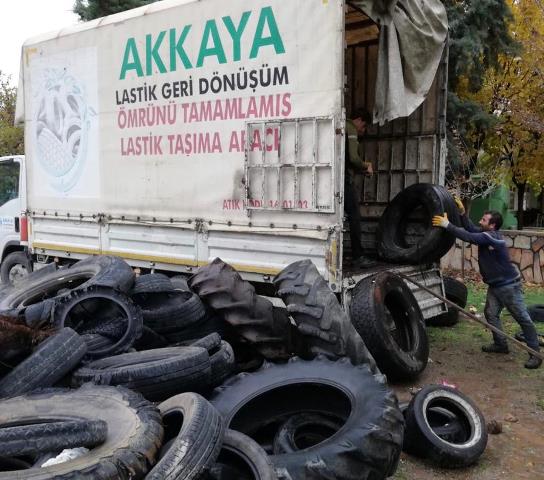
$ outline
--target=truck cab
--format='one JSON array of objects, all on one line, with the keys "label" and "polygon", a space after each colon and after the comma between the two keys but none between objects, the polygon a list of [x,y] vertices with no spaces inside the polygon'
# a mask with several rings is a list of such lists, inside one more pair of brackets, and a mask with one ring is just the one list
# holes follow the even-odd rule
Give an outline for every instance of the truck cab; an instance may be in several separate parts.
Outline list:
[{"label": "truck cab", "polygon": [[21,240],[21,213],[25,208],[25,178],[24,171],[25,157],[20,155],[0,157],[0,250],[1,254],[0,275],[2,283],[13,283],[27,274],[31,269],[31,263],[26,252],[26,247]]}]

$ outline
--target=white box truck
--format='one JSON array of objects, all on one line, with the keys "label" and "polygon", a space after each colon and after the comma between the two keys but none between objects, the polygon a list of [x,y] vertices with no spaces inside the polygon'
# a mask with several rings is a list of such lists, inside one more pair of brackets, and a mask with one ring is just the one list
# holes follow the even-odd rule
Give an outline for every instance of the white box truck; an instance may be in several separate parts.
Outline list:
[{"label": "white box truck", "polygon": [[[350,291],[369,271],[351,269],[346,263],[343,201],[346,115],[355,107],[366,107],[377,120],[362,143],[362,155],[374,164],[374,176],[360,179],[365,249],[371,251],[376,222],[388,202],[402,189],[416,182],[443,183],[445,150],[446,20],[442,2],[310,0],[201,0],[167,0],[30,39],[23,45],[17,115],[26,127],[28,246],[38,267],[53,260],[63,263],[98,254],[119,255],[138,268],[189,274],[219,256],[266,294],[273,276],[294,260],[311,259],[345,304],[349,303]],[[412,274],[440,293],[443,289],[439,269],[433,266],[395,267]],[[442,313],[445,306],[422,291],[415,292],[426,318]]]}]

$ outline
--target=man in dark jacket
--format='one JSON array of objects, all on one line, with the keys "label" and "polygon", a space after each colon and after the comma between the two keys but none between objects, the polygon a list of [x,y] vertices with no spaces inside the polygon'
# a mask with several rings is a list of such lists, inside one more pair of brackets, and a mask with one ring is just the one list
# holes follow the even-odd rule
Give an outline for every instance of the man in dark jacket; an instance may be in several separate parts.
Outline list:
[{"label": "man in dark jacket", "polygon": [[[486,211],[479,222],[480,228],[476,227],[467,217],[462,202],[456,198],[457,205],[460,211],[463,228],[457,227],[448,221],[447,214],[434,216],[432,220],[433,226],[444,228],[458,238],[469,243],[478,245],[478,260],[481,275],[488,288],[484,313],[488,323],[501,330],[502,326],[500,318],[501,311],[505,306],[522,328],[528,346],[534,350],[539,352],[539,344],[536,329],[529,315],[524,302],[520,274],[510,261],[506,243],[499,230],[503,222],[501,214],[494,211]],[[493,332],[493,343],[482,347],[483,351],[489,353],[509,353],[508,345],[505,337]],[[530,354],[528,360],[525,364],[525,368],[532,369],[539,368],[543,360]]]}]

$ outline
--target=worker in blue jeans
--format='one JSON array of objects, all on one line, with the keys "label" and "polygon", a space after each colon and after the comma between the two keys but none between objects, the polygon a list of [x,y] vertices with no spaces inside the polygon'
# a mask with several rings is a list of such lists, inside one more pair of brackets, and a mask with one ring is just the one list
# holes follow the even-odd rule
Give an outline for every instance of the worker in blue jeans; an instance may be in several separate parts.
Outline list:
[{"label": "worker in blue jeans", "polygon": [[[505,306],[514,319],[518,322],[522,329],[528,346],[534,350],[539,352],[539,345],[536,328],[529,315],[524,302],[520,274],[511,262],[505,240],[499,231],[503,222],[501,214],[495,211],[486,211],[479,222],[479,228],[474,225],[467,216],[463,205],[460,199],[456,198],[455,201],[460,212],[463,228],[455,226],[448,221],[447,214],[434,216],[432,220],[433,226],[444,228],[456,237],[469,243],[478,245],[478,263],[483,280],[488,286],[486,302],[484,313],[488,323],[502,331],[500,316],[502,310]],[[493,332],[493,343],[482,347],[483,352],[509,354],[508,344],[505,337]],[[529,358],[525,364],[525,368],[532,369],[538,368],[542,363],[542,359],[530,354]]]}]

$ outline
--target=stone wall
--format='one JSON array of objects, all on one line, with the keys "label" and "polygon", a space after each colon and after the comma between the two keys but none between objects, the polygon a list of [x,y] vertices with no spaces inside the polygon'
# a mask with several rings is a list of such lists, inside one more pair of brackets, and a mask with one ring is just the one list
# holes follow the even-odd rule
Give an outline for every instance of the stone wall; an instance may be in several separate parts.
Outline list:
[{"label": "stone wall", "polygon": [[[510,230],[501,231],[505,239],[509,248],[511,261],[519,268],[524,280],[531,283],[544,284],[544,232],[527,230],[522,231]],[[443,268],[450,268],[460,270],[464,267],[466,271],[474,270],[479,272],[477,246],[466,243],[463,251],[463,241],[457,240],[456,245],[442,259],[441,264]]]}]

